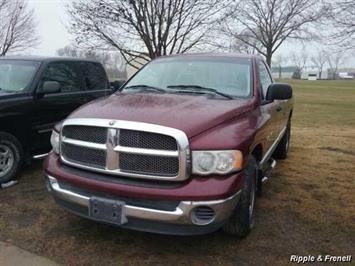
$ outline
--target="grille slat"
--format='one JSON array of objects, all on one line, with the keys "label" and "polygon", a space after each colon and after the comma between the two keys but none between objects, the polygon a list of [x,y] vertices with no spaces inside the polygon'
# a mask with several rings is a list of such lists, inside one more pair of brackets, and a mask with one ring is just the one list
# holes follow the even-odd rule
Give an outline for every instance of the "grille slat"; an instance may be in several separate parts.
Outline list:
[{"label": "grille slat", "polygon": [[209,207],[205,206],[200,206],[198,207],[197,207],[193,210],[192,215],[193,222],[196,224],[201,224],[199,225],[207,224],[212,221],[215,215],[215,213],[213,209]]}]

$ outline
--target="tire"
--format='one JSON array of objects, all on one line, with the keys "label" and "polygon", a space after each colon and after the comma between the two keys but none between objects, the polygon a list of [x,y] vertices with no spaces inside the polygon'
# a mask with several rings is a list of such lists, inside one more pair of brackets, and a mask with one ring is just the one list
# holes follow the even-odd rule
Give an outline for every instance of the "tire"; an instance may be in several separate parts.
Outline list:
[{"label": "tire", "polygon": [[13,179],[16,175],[20,169],[23,163],[23,152],[22,147],[19,141],[13,136],[7,133],[0,132],[0,184],[5,183]]},{"label": "tire", "polygon": [[291,120],[289,120],[287,124],[286,130],[284,135],[280,141],[273,154],[273,157],[276,159],[286,159],[289,148],[291,135]]},{"label": "tire", "polygon": [[254,221],[256,192],[256,183],[258,170],[257,163],[254,157],[252,155],[244,172],[245,180],[244,179],[243,187],[239,201],[234,212],[227,222],[223,227],[223,229],[226,233],[238,236],[238,237],[243,238],[247,236],[250,232],[254,225]]}]

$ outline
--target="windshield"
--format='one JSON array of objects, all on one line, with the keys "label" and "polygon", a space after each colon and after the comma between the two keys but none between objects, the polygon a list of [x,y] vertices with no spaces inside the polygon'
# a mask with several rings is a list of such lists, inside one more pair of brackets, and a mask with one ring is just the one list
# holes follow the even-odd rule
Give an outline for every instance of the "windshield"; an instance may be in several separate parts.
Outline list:
[{"label": "windshield", "polygon": [[248,97],[251,92],[251,59],[225,59],[216,58],[206,59],[166,58],[151,62],[140,71],[125,85],[126,88],[134,86],[138,86],[142,85],[149,86],[170,91],[182,89],[186,90],[189,89],[196,91],[207,93],[203,88],[213,89],[223,94],[238,97]]},{"label": "windshield", "polygon": [[27,89],[34,75],[39,64],[38,62],[31,61],[9,60],[0,60],[0,92],[18,93],[23,92]]}]

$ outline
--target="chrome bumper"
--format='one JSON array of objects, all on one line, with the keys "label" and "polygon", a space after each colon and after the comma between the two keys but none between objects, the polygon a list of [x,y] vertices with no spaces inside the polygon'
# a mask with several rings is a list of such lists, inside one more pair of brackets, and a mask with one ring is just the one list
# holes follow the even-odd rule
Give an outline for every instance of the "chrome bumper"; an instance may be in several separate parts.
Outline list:
[{"label": "chrome bumper", "polygon": [[[237,192],[237,193],[225,199],[208,201],[181,201],[174,211],[168,211],[156,209],[139,207],[125,204],[124,209],[125,216],[129,219],[131,217],[145,220],[156,221],[175,224],[190,225],[195,224],[191,216],[193,208],[200,206],[207,206],[213,209],[215,213],[215,215],[213,219],[204,225],[223,222],[230,217],[238,202],[241,190]],[[51,192],[57,197],[63,200],[89,208],[89,204],[90,198],[72,191],[61,188],[56,178],[47,175]]]}]

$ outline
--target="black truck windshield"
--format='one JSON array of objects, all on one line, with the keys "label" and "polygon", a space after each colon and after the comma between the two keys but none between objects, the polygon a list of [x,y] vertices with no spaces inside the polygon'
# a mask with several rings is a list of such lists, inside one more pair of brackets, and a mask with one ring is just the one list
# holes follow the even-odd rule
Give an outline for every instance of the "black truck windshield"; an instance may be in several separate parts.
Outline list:
[{"label": "black truck windshield", "polygon": [[143,85],[163,89],[167,92],[177,90],[188,90],[190,85],[192,91],[196,91],[200,88],[201,93],[207,92],[204,88],[212,89],[224,96],[240,97],[244,98],[250,95],[252,86],[251,81],[251,60],[242,58],[233,60],[221,58],[186,59],[165,58],[167,59],[159,59],[148,64],[127,83],[125,87],[128,89],[133,86]]},{"label": "black truck windshield", "polygon": [[25,91],[28,87],[38,67],[39,63],[34,61],[16,60],[0,60],[0,92],[16,93],[20,93]]}]

